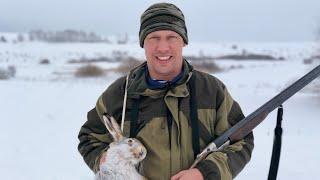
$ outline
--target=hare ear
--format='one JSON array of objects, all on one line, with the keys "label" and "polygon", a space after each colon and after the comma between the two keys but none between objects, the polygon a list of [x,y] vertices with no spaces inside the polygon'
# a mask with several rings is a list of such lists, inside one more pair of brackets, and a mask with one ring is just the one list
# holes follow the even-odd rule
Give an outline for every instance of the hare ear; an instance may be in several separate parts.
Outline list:
[{"label": "hare ear", "polygon": [[123,138],[123,136],[119,126],[114,118],[108,114],[104,114],[106,115],[103,115],[103,119],[106,127],[107,129],[114,139],[115,142],[118,142],[122,140]]}]

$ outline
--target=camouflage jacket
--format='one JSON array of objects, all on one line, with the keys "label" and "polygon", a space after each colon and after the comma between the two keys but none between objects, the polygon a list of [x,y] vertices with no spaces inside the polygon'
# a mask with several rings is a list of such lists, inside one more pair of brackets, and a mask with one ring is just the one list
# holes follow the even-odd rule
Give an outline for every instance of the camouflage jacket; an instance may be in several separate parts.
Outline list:
[{"label": "camouflage jacket", "polygon": [[[149,179],[156,180],[168,180],[172,176],[181,170],[188,169],[194,161],[194,157],[192,143],[192,130],[190,120],[190,111],[189,102],[190,96],[188,82],[191,76],[195,76],[195,86],[197,90],[195,95],[197,100],[197,109],[200,131],[200,150],[204,149],[206,145],[244,117],[239,105],[236,101],[234,101],[223,83],[216,78],[208,74],[194,70],[185,60],[183,76],[173,87],[160,89],[150,89],[146,82],[145,68],[146,62],[131,71],[128,83],[128,95],[125,120],[124,125],[124,135],[129,137],[130,131],[130,113],[132,109],[133,100],[140,96],[137,127],[138,131],[136,136],[145,146],[148,152],[146,157],[141,163],[139,167],[140,173]],[[78,148],[86,163],[94,172],[98,171],[98,166],[101,154],[108,149],[108,145],[112,140],[101,120],[102,114],[106,112],[115,117],[120,124],[121,118],[126,77],[121,77],[109,86],[105,92],[99,97],[96,106],[92,110],[88,112],[87,119],[88,119],[82,127],[78,136],[80,142]],[[204,179],[225,180],[233,179],[244,167],[250,159],[253,148],[253,134],[251,133],[243,139],[226,147],[223,151],[212,153],[196,166],[204,176]],[[170,128],[168,128],[167,121],[167,113],[171,113],[173,121]]]}]

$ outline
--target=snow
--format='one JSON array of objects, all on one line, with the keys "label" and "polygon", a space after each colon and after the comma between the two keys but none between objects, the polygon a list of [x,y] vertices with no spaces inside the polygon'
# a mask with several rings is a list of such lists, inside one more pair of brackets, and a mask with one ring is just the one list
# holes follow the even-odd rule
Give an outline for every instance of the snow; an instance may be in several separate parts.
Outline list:
[{"label": "snow", "polygon": [[[1,179],[11,180],[61,180],[68,179],[89,180],[94,178],[93,174],[85,164],[77,149],[78,142],[77,135],[81,126],[86,120],[86,114],[95,104],[98,97],[118,75],[109,74],[100,78],[75,78],[72,74],[79,64],[68,64],[67,60],[85,57],[111,57],[114,51],[121,51],[138,58],[144,59],[144,51],[135,43],[123,45],[97,43],[93,44],[78,43],[52,44],[37,42],[25,42],[21,43],[0,43],[0,69],[13,64],[17,69],[17,77],[7,80],[0,80],[0,105],[1,113],[0,140],[1,144],[0,163],[0,169]],[[303,43],[278,43],[190,43],[183,52],[187,55],[197,55],[201,52],[205,55],[216,56],[231,53],[240,52],[244,49],[249,52],[262,53],[286,58],[286,61],[237,61],[233,60],[217,61],[218,65],[228,70],[223,71],[214,75],[223,81],[232,95],[241,105],[243,111],[247,115],[320,63],[315,62],[309,65],[303,64],[303,59],[311,56],[317,49],[316,43],[309,42]],[[320,115],[319,78],[284,103],[283,142],[278,179],[314,179],[318,173],[317,165],[320,160],[320,154],[316,152],[319,147],[319,119]],[[273,131],[276,120],[276,111],[274,111],[254,130],[255,140],[255,148],[250,162],[236,179],[240,180],[266,179],[270,162],[273,139]],[[117,67],[118,63],[107,62],[97,64],[105,68]],[[48,65],[40,65],[39,61],[43,58],[47,58],[52,62]],[[241,68],[228,69],[228,67],[241,65]],[[230,47],[235,44],[239,47],[236,50]]]}]

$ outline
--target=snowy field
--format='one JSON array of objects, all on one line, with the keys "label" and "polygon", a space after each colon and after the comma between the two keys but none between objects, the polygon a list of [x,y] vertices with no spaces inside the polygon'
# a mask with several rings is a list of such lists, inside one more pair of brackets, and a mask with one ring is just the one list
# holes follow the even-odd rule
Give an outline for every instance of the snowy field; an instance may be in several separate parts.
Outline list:
[{"label": "snowy field", "polygon": [[[124,51],[131,56],[144,59],[144,51],[136,44],[121,45],[107,44],[49,44],[37,42],[28,42],[24,43],[0,43],[0,68],[5,68],[10,65],[14,65],[17,71],[16,77],[6,80],[0,80],[0,110],[1,114],[0,139],[0,169],[1,179],[10,180],[89,180],[94,178],[93,174],[85,164],[77,150],[78,141],[77,137],[80,127],[86,120],[86,112],[94,106],[99,95],[118,75],[110,73],[100,78],[76,78],[71,74],[79,65],[68,64],[67,61],[74,58],[111,56],[114,51]],[[228,67],[241,65],[241,68],[230,69],[214,74],[226,84],[233,97],[241,104],[243,111],[247,115],[320,63],[304,64],[303,59],[312,56],[317,48],[315,43],[195,43],[185,48],[185,55],[199,55],[216,56],[231,53],[240,52],[244,49],[249,52],[261,53],[285,58],[285,61],[246,61],[224,60],[215,62],[221,67],[228,69]],[[284,115],[283,126],[284,130],[282,151],[279,170],[278,179],[315,179],[318,175],[318,164],[320,160],[319,147],[320,127],[320,82],[319,78],[284,104]],[[241,180],[248,180],[267,179],[273,140],[273,131],[276,120],[276,111],[273,111],[261,125],[254,130],[255,140],[255,148],[250,162],[236,179]],[[118,66],[110,62],[98,64],[106,68]],[[49,59],[51,63],[47,65],[40,65],[39,61],[44,58]],[[239,47],[235,50],[230,47],[235,44]]]}]

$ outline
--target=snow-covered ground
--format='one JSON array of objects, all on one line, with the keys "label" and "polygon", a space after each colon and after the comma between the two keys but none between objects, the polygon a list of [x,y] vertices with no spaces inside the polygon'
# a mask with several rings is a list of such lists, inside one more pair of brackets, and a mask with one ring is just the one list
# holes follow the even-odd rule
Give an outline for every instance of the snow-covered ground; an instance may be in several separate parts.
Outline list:
[{"label": "snow-covered ground", "polygon": [[[0,123],[0,169],[1,179],[12,180],[88,180],[93,179],[93,174],[85,164],[77,150],[78,141],[77,136],[79,129],[86,119],[86,112],[95,105],[96,100],[100,94],[117,76],[109,74],[104,77],[95,79],[89,78],[76,78],[72,76],[66,76],[55,72],[68,71],[73,72],[79,65],[68,64],[67,60],[85,57],[93,57],[110,56],[115,51],[121,51],[138,58],[144,58],[143,50],[136,44],[121,45],[109,44],[53,44],[24,42],[26,43],[0,43],[0,69],[13,64],[17,70],[16,77],[8,80],[0,80],[0,110],[1,114]],[[214,74],[226,84],[233,97],[240,103],[246,115],[253,111],[318,64],[317,62],[307,65],[303,63],[303,59],[311,56],[317,48],[316,43],[193,43],[185,48],[185,55],[196,55],[203,54],[209,56],[240,52],[244,49],[249,52],[262,53],[280,57],[286,57],[286,61],[237,61],[231,60],[217,61],[218,65],[225,68],[241,65],[241,68],[232,69]],[[320,91],[319,78],[284,104],[284,117],[283,124],[284,130],[282,151],[278,179],[315,179],[318,174],[317,165],[320,161],[319,144]],[[273,131],[276,120],[276,112],[272,112],[263,123],[254,130],[255,138],[255,147],[251,161],[236,179],[249,180],[266,179],[270,161],[273,139]],[[44,58],[48,58],[52,62],[48,65],[40,65],[39,61]],[[106,68],[116,66],[118,63],[105,63],[100,65]],[[239,47],[236,49],[230,48],[235,44]]]}]

